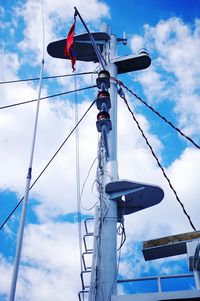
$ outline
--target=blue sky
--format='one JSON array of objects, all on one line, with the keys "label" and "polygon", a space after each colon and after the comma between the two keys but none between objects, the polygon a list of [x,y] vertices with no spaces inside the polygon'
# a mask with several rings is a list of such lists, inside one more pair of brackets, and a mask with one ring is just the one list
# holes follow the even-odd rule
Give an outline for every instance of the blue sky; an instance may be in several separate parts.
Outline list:
[{"label": "blue sky", "polygon": [[[99,31],[102,23],[107,22],[110,26],[112,32],[121,38],[125,30],[128,41],[127,46],[119,45],[118,55],[137,54],[142,47],[148,48],[153,64],[146,70],[119,76],[119,79],[200,145],[200,63],[198,59],[200,52],[200,4],[198,0],[172,1],[135,0],[131,1],[106,1],[88,0],[86,4],[81,1],[43,0],[44,10],[45,47],[49,42],[65,37],[73,21],[73,6],[77,7],[91,31]],[[75,137],[72,136],[32,190],[28,207],[26,226],[16,299],[25,301],[40,300],[77,300],[77,293],[81,288],[79,276],[80,270],[76,212]],[[127,235],[127,241],[123,247],[119,273],[120,278],[131,278],[150,275],[186,273],[188,271],[186,257],[177,258],[161,261],[144,262],[141,250],[141,241],[158,237],[193,231],[151,155],[126,108],[119,98],[118,145],[119,177],[132,180],[160,185],[166,194],[162,204],[127,217],[125,223]],[[187,141],[156,116],[130,94],[126,92],[127,98],[140,123],[173,184],[179,196],[197,229],[199,229],[199,179],[200,151]],[[1,70],[0,81],[38,77],[42,55],[42,24],[40,1],[32,0],[20,1],[0,0],[0,38]],[[4,221],[8,214],[23,195],[29,159],[35,108],[35,103],[1,110],[0,125],[0,223]],[[33,165],[33,180],[35,179],[74,126],[74,94],[42,101],[41,105],[35,154]],[[13,259],[21,209],[20,206],[0,233],[0,300],[7,300],[11,280]],[[97,154],[98,137],[95,125],[97,111],[94,106],[80,126],[80,176],[82,185],[87,177],[89,169]],[[1,106],[31,99],[37,98],[38,82],[21,83],[0,85],[1,97]],[[72,90],[75,84],[73,78],[67,78],[43,82],[42,96]],[[84,186],[82,198],[82,208],[92,208],[97,200],[94,184],[96,169],[95,164]],[[45,75],[71,74],[70,63],[49,57],[45,50]],[[97,94],[96,89],[78,94],[79,116],[83,114]],[[77,86],[81,88],[95,83],[95,76],[88,75],[77,78]],[[77,72],[94,71],[98,66],[92,63],[76,63]],[[78,19],[76,30],[79,34],[85,31]],[[84,217],[93,215],[95,211],[82,209]],[[172,289],[171,283],[165,285],[166,289]],[[130,292],[132,288],[126,287],[124,292]],[[178,285],[184,287],[193,283]]]}]

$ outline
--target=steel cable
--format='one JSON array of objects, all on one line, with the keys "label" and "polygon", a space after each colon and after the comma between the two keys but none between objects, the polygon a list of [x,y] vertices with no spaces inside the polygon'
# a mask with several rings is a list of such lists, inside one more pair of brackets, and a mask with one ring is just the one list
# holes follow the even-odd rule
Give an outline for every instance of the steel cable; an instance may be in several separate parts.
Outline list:
[{"label": "steel cable", "polygon": [[152,154],[156,161],[164,176],[168,183],[170,188],[173,192],[175,196],[176,199],[182,208],[183,212],[186,216],[190,224],[194,231],[196,231],[196,229],[191,219],[179,197],[171,182],[159,160],[155,153],[146,136],[134,114],[130,107],[123,91],[121,91],[120,96],[124,101],[136,124],[144,139]]},{"label": "steel cable", "polygon": [[[63,142],[54,154],[44,168],[40,173],[36,179],[34,181],[30,187],[30,191],[37,182],[42,175],[46,170],[51,163],[57,155],[67,141],[81,122],[92,107],[96,101],[96,100],[92,102],[92,103],[83,115],[79,120],[77,124],[75,126],[71,131]],[[23,196],[20,201],[18,203],[13,209],[8,216],[1,225],[0,227],[0,231],[1,230],[10,218],[12,215],[22,202],[24,198]]]},{"label": "steel cable", "polygon": [[[89,87],[81,88],[77,89],[77,91],[75,90],[63,92],[51,95],[45,97],[41,97],[40,100],[42,100],[56,97],[68,94],[77,92],[82,91],[93,88],[97,87],[95,86],[87,86]],[[16,106],[25,104],[33,102],[35,102],[38,100],[36,99],[32,99],[34,100],[25,101],[18,103],[7,105],[0,107],[0,111],[2,109],[4,109]]]},{"label": "steel cable", "polygon": [[182,136],[193,144],[196,148],[200,149],[200,147],[192,138],[188,136],[184,133],[170,121],[165,117],[162,115],[156,110],[140,97],[130,89],[126,86],[125,86],[123,82],[116,79],[112,77],[112,79],[116,81],[119,85],[119,86],[124,88],[129,92],[147,107],[158,116],[163,120],[170,126],[174,129]]}]

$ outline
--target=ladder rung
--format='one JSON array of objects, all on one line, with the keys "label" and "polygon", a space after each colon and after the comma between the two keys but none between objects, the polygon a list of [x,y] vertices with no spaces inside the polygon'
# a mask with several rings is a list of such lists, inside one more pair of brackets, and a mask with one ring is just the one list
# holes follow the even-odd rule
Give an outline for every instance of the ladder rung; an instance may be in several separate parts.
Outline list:
[{"label": "ladder rung", "polygon": [[86,275],[92,271],[87,271],[89,270],[85,271],[82,271],[80,275],[81,277],[82,288],[83,292],[84,290],[89,288],[89,284],[87,285],[85,285],[84,280],[84,275]]},{"label": "ladder rung", "polygon": [[90,256],[94,253],[90,251],[91,252],[85,252],[82,254],[82,258],[83,262],[84,270],[87,271],[91,270],[91,266],[88,267],[86,264],[85,257],[85,255],[89,255]]},{"label": "ladder rung", "polygon": [[91,221],[89,222],[94,221],[94,218],[88,218],[84,220],[85,230],[86,234],[92,233],[90,231],[89,233],[88,225],[88,221]]},{"label": "ladder rung", "polygon": [[[89,293],[89,291],[81,291],[78,294],[79,301],[86,300],[84,299],[84,294],[88,294]],[[82,297],[81,296],[82,295]],[[83,297],[83,298],[82,298]]]},{"label": "ladder rung", "polygon": [[89,234],[85,234],[83,237],[83,239],[85,250],[86,252],[90,251],[94,251],[93,250],[91,247],[90,250],[87,246],[87,238],[92,237],[93,237],[93,233],[87,233]]}]

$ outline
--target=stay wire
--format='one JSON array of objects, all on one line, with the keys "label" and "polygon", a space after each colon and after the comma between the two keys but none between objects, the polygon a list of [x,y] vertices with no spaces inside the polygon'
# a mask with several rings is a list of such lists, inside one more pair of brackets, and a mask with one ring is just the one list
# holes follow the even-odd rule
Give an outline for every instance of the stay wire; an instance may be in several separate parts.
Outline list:
[{"label": "stay wire", "polygon": [[[90,173],[94,165],[97,160],[98,157],[96,156],[91,165],[89,169],[86,177],[83,183],[81,190],[80,197],[82,201],[82,198],[85,186],[90,175]],[[95,203],[92,207],[88,208],[85,208],[81,203],[81,208],[84,210],[89,211],[93,209],[97,203],[96,201]]]},{"label": "stay wire", "polygon": [[156,161],[164,176],[168,183],[176,198],[176,199],[182,208],[183,212],[187,218],[190,224],[194,231],[197,231],[192,221],[183,204],[178,196],[178,195],[172,184],[159,160],[155,153],[146,136],[134,114],[129,105],[124,93],[121,93],[120,96],[124,101],[135,122],[143,137],[152,154]]},{"label": "stay wire", "polygon": [[[91,74],[95,74],[98,72],[94,72],[90,71],[92,72],[85,72],[73,74],[67,74],[59,75],[49,76],[43,77],[43,80],[50,79],[59,78],[75,76],[87,75]],[[0,85],[5,84],[17,83],[24,82],[32,81],[36,81],[40,79],[41,78],[37,77],[35,78],[24,79],[16,80],[2,81],[1,80]]]},{"label": "stay wire", "polygon": [[95,40],[89,30],[86,24],[80,14],[76,7],[74,7],[75,11],[75,14],[78,15],[89,36],[90,39],[95,52],[97,56],[99,62],[102,68],[102,69],[106,69],[105,66],[106,66],[106,62]]},{"label": "stay wire", "polygon": [[[44,168],[40,173],[38,176],[31,185],[29,190],[31,190],[40,178],[57,155],[62,148],[73,133],[75,130],[79,125],[84,118],[92,107],[96,101],[97,100],[94,100],[86,111],[79,120],[77,124],[75,126],[71,131],[63,142],[54,154]],[[1,231],[2,229],[7,222],[11,217],[15,211],[19,206],[24,199],[24,195],[14,208],[10,213],[8,216],[1,225],[0,228]]]},{"label": "stay wire", "polygon": [[[95,88],[97,86],[93,85],[95,86],[90,86],[82,88],[77,89],[77,91],[75,90],[68,91],[55,94],[39,98],[41,99],[39,100],[42,100],[56,97],[68,94],[77,92],[82,91],[89,89]],[[25,101],[18,103],[8,105],[0,107],[0,111],[2,109],[6,109],[8,108],[17,106],[33,102],[35,102],[38,100],[36,99],[32,99],[34,100]]]},{"label": "stay wire", "polygon": [[129,92],[137,99],[141,102],[153,112],[163,120],[170,126],[174,129],[182,136],[193,144],[196,148],[200,149],[200,145],[197,144],[192,138],[188,136],[184,133],[170,121],[156,110],[140,97],[125,85],[124,84],[123,82],[116,79],[112,77],[112,79],[116,81],[118,84],[124,88]]}]

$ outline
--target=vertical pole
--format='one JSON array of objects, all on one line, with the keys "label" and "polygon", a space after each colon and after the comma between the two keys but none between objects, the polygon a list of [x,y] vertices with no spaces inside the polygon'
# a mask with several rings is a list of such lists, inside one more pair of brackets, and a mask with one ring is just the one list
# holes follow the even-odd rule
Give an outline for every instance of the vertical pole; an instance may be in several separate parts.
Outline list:
[{"label": "vertical pole", "polygon": [[[102,230],[100,234],[100,259],[98,271],[97,288],[95,301],[111,301],[111,296],[116,294],[117,274],[117,205],[115,201],[109,199],[105,192],[105,185],[104,188],[104,197],[109,207],[103,209],[101,218],[102,224]],[[107,173],[104,176],[104,185],[113,180],[118,180],[117,159],[117,95],[116,84],[111,80],[110,94],[111,102],[111,108],[110,113],[112,125],[112,130],[109,132],[108,137],[109,153],[110,155],[108,160],[105,165],[106,170],[109,174],[112,179],[108,178]],[[110,46],[109,53],[110,51],[110,59],[116,56],[116,48],[117,40],[115,35],[111,35]],[[111,76],[117,78],[117,70],[115,64],[108,62],[108,70]]]},{"label": "vertical pole", "polygon": [[158,286],[158,291],[159,293],[162,292],[161,279],[158,275],[157,281],[159,282],[157,282]]},{"label": "vertical pole", "polygon": [[[111,85],[109,93],[110,93],[111,103],[111,107],[110,114],[112,125],[112,131],[108,133],[109,141],[109,148],[110,156],[108,164],[110,169],[110,172],[112,176],[112,180],[117,180],[118,178],[117,154],[117,89],[116,84],[115,82],[111,80]],[[116,56],[117,39],[115,35],[111,34],[110,47],[109,52],[110,50],[110,60]],[[108,71],[109,71],[111,77],[117,78],[117,68],[115,64],[113,63],[109,63],[108,67]]]},{"label": "vertical pole", "polygon": [[40,75],[39,87],[37,105],[35,119],[34,129],[33,134],[33,138],[30,157],[30,161],[26,180],[24,199],[20,221],[19,231],[18,234],[16,251],[15,256],[14,266],[10,290],[9,301],[14,301],[15,297],[16,288],[18,275],[19,266],[21,254],[25,223],[26,213],[29,195],[30,185],[32,174],[32,167],[34,154],[36,139],[37,130],[39,114],[40,102],[42,83],[43,74],[44,68],[44,59],[42,59]]},{"label": "vertical pole", "polygon": [[196,288],[197,289],[199,290],[200,288],[200,279],[199,272],[196,270],[192,271],[194,272],[194,277]]}]

